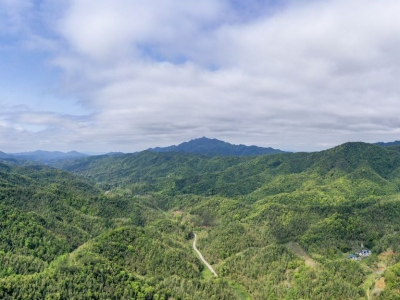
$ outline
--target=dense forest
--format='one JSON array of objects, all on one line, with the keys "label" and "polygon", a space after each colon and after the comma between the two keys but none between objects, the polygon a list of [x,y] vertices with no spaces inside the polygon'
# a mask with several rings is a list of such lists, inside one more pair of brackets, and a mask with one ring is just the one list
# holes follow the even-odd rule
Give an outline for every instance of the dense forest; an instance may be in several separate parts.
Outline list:
[{"label": "dense forest", "polygon": [[[0,299],[388,299],[400,299],[400,150],[399,146],[385,147],[362,143],[347,143],[325,151],[310,153],[284,153],[254,156],[210,156],[192,153],[146,151],[133,154],[95,156],[54,162],[53,167],[5,159],[0,165]],[[192,247],[194,233],[198,234],[197,247],[219,275],[216,279],[198,257]],[[358,254],[366,248],[373,253],[363,258]]]}]

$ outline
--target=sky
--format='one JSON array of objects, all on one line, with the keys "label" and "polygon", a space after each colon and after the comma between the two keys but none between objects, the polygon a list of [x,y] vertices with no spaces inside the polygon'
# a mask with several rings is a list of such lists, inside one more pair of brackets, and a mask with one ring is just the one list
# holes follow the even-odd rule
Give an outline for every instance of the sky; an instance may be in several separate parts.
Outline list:
[{"label": "sky", "polygon": [[235,144],[256,145],[294,151],[317,151],[350,141],[378,142],[400,140],[400,1],[396,0],[204,0],[198,1],[176,0],[0,0],[0,151],[9,153],[35,150],[96,152],[103,153],[112,151],[135,152],[151,147],[172,145],[203,136],[220,139]]}]

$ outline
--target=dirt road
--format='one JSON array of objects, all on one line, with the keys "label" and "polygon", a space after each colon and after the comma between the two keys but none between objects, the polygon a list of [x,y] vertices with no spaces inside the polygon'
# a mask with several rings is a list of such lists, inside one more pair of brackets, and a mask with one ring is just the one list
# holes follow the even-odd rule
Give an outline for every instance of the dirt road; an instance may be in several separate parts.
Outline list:
[{"label": "dirt road", "polygon": [[207,267],[214,275],[216,277],[218,277],[217,273],[215,271],[212,267],[204,258],[200,251],[197,249],[196,245],[197,237],[197,236],[194,232],[194,235],[193,248],[198,255],[199,257],[202,261]]}]

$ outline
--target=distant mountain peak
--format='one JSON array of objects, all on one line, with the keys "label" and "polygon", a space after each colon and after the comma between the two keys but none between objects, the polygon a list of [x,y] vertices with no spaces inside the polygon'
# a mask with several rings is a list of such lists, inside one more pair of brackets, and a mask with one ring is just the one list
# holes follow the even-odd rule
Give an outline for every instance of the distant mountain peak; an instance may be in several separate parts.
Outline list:
[{"label": "distant mountain peak", "polygon": [[167,147],[159,147],[147,149],[150,151],[155,152],[183,152],[206,155],[207,156],[244,156],[263,155],[268,154],[285,153],[281,150],[268,147],[269,148],[255,146],[237,145],[231,144],[215,138],[208,138],[204,136],[202,138],[196,138],[191,140],[180,144]]}]

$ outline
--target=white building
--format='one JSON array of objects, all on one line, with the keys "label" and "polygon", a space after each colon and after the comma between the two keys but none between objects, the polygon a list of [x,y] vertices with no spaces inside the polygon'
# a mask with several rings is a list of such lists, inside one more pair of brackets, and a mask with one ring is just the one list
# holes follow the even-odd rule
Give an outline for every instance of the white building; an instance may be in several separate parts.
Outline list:
[{"label": "white building", "polygon": [[359,256],[363,257],[370,256],[372,254],[371,250],[365,249],[363,249],[359,254]]}]

